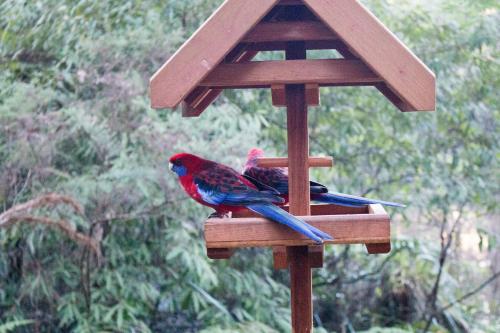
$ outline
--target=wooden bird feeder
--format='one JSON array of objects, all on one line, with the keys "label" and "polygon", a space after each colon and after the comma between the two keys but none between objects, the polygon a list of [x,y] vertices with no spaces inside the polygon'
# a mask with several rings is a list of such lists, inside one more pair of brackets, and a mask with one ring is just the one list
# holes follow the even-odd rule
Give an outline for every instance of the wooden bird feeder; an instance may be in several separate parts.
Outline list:
[{"label": "wooden bird feeder", "polygon": [[[289,212],[335,237],[334,244],[365,244],[369,253],[386,253],[390,251],[390,218],[380,204],[361,208],[349,208],[332,205],[309,205],[309,167],[332,166],[332,159],[309,157],[307,106],[320,105],[319,88],[327,86],[373,86],[401,111],[431,111],[435,109],[435,78],[433,73],[392,33],[357,0],[226,0],[217,10],[152,77],[150,83],[151,103],[153,108],[174,108],[181,105],[184,117],[197,117],[226,89],[259,88],[271,88],[273,105],[287,107],[288,158],[264,158],[257,162],[264,167],[288,167],[290,182]],[[323,246],[317,246],[301,235],[281,225],[256,216],[250,212],[243,212],[230,218],[210,219],[205,223],[205,237],[208,256],[215,259],[228,259],[236,248],[249,247],[273,247],[275,268],[289,268],[291,277],[292,328],[294,332],[312,332],[312,291],[311,268],[322,266]],[[260,51],[284,51],[286,61],[251,61]],[[337,50],[342,59],[307,59],[307,50]]]}]

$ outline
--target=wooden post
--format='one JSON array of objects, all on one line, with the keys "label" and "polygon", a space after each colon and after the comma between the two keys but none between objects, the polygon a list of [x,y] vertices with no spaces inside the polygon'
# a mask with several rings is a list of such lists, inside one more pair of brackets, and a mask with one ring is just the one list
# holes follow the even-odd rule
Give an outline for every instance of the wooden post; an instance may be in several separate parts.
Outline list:
[{"label": "wooden post", "polygon": [[[286,96],[287,118],[289,173],[289,191],[290,213],[297,215],[310,215],[309,176],[309,162],[308,119],[305,88],[304,84],[285,85]],[[287,252],[290,270],[292,331],[296,333],[305,333],[312,332],[312,277],[311,268],[307,246],[287,247]],[[305,42],[288,42],[286,52],[286,60],[302,59],[306,58]]]}]

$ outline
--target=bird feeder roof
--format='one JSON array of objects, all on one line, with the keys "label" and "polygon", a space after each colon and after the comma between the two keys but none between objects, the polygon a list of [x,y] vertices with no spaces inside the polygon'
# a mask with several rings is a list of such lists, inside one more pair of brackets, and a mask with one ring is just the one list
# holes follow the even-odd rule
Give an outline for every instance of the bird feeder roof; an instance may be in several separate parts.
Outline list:
[{"label": "bird feeder roof", "polygon": [[[276,84],[303,83],[316,83],[321,86],[344,85],[367,85],[374,86],[402,111],[429,111],[435,109],[435,77],[431,70],[421,61],[382,23],[357,0],[226,0],[208,19],[150,79],[151,104],[153,108],[174,108],[182,102],[195,107],[201,112],[226,88],[270,87]],[[257,62],[249,61],[261,50],[277,50],[290,41],[303,41],[308,49],[336,49],[345,59],[266,61]],[[307,15],[289,20],[273,20],[280,9],[285,11],[292,6],[302,8]]]}]

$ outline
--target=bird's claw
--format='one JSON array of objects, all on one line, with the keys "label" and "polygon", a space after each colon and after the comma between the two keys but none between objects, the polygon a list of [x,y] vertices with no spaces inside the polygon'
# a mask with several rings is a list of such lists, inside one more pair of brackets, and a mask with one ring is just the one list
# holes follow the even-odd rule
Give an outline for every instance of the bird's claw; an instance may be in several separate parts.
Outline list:
[{"label": "bird's claw", "polygon": [[209,215],[209,219],[212,218],[227,218],[229,217],[229,213],[225,213],[215,212]]}]

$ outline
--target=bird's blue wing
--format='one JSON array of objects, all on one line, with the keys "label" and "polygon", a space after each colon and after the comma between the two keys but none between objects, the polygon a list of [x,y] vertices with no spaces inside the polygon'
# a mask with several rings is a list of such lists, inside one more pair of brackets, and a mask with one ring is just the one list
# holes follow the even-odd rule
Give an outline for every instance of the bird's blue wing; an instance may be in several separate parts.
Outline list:
[{"label": "bird's blue wing", "polygon": [[204,201],[211,204],[216,205],[243,206],[258,203],[281,203],[284,201],[274,193],[268,192],[260,192],[246,184],[244,179],[235,170],[219,165],[214,165],[213,167],[194,175],[193,180],[197,187],[198,192]]}]

